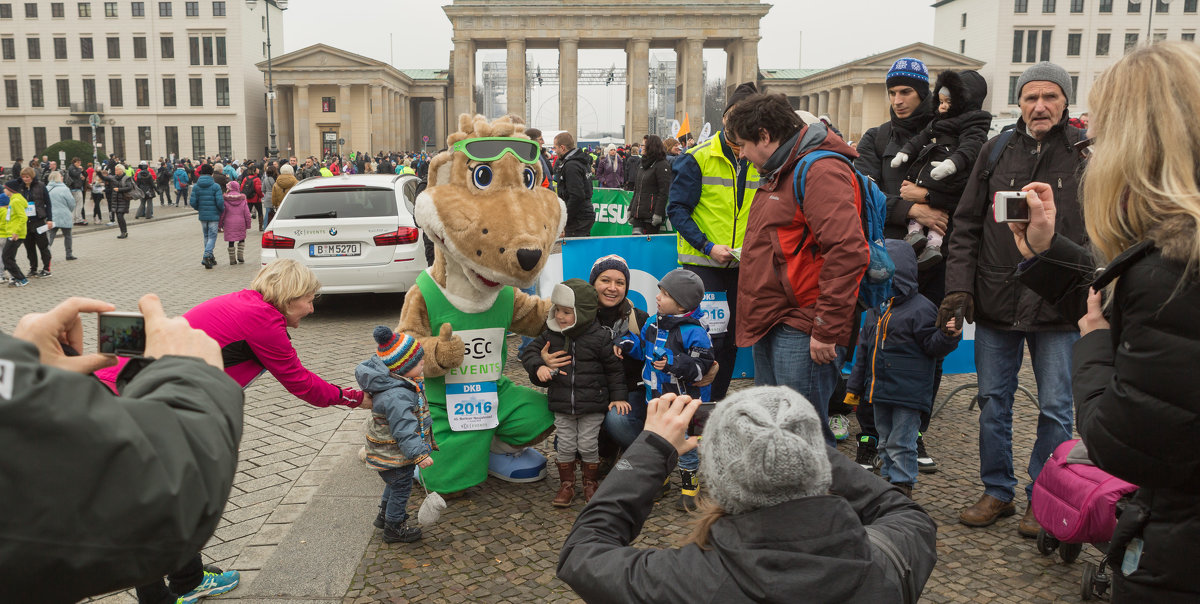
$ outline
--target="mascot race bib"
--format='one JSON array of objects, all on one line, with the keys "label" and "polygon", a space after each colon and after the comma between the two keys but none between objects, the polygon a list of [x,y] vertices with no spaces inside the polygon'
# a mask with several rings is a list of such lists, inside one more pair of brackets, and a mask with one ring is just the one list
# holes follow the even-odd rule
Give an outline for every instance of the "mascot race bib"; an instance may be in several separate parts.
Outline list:
[{"label": "mascot race bib", "polygon": [[711,335],[723,334],[727,332],[728,324],[730,317],[730,310],[727,298],[727,293],[723,291],[716,292],[705,292],[700,306],[704,313],[705,324],[707,332]]},{"label": "mascot race bib", "polygon": [[501,328],[463,330],[455,332],[465,344],[465,353],[462,365],[449,371],[445,377],[446,404],[449,424],[453,431],[470,431],[491,429],[498,427],[498,399],[496,382],[502,374],[504,360],[502,356],[505,330]]}]

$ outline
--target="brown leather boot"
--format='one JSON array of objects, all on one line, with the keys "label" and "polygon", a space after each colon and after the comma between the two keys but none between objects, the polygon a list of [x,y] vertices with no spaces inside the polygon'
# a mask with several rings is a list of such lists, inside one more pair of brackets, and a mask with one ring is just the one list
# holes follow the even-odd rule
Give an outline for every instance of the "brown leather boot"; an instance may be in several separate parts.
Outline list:
[{"label": "brown leather boot", "polygon": [[1030,504],[1018,525],[1018,532],[1021,536],[1029,538],[1036,538],[1041,530],[1041,524],[1037,521]]},{"label": "brown leather boot", "polygon": [[560,488],[553,501],[552,505],[556,507],[569,507],[575,495],[576,469],[576,461],[565,463],[560,462],[556,464],[558,468],[560,479]]},{"label": "brown leather boot", "polygon": [[985,493],[977,503],[963,510],[959,516],[959,521],[965,525],[975,527],[986,527],[996,522],[1000,518],[1015,515],[1015,505],[1011,502],[1004,502]]},{"label": "brown leather boot", "polygon": [[599,463],[585,463],[582,464],[583,487],[583,495],[586,502],[590,500],[598,488],[599,484]]}]

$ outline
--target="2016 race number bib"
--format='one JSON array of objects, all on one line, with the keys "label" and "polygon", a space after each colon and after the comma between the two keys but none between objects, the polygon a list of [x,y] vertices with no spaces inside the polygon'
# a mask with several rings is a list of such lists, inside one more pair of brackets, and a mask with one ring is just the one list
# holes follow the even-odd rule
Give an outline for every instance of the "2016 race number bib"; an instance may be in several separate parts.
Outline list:
[{"label": "2016 race number bib", "polygon": [[726,292],[705,292],[700,306],[703,310],[706,330],[710,335],[723,334],[727,332],[730,315],[730,310]]},{"label": "2016 race number bib", "polygon": [[456,333],[465,344],[465,353],[462,365],[449,371],[445,377],[448,420],[452,431],[468,431],[492,429],[498,426],[498,400],[496,380],[500,378],[503,368],[502,356],[504,328],[461,330]]}]

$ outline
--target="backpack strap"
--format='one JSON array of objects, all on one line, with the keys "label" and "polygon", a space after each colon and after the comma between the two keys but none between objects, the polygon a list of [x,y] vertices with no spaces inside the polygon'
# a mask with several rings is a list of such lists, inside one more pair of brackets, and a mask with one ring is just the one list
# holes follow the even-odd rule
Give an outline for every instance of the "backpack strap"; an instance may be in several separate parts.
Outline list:
[{"label": "backpack strap", "polygon": [[1009,146],[1013,137],[1014,129],[1010,129],[1002,132],[994,138],[995,144],[991,149],[985,165],[979,176],[980,180],[986,183],[990,178],[994,172],[999,160],[1005,151]]}]

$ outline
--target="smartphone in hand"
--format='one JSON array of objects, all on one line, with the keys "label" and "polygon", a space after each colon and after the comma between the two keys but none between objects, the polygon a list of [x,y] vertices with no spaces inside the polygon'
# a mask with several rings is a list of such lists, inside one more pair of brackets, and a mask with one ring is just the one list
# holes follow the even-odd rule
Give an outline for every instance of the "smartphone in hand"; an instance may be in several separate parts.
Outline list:
[{"label": "smartphone in hand", "polygon": [[144,318],[142,314],[134,312],[107,312],[98,314],[98,352],[102,354],[118,355],[124,357],[140,357],[144,356],[146,344],[146,334]]}]

